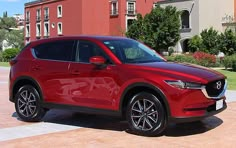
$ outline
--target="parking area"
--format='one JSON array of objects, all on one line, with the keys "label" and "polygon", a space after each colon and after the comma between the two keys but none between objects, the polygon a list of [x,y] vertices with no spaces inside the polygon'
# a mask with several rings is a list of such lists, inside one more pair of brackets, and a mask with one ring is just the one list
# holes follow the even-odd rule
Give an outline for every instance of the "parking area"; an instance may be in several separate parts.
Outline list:
[{"label": "parking area", "polygon": [[228,108],[223,112],[215,116],[210,117],[199,122],[180,124],[170,124],[163,136],[155,137],[145,137],[129,134],[127,122],[114,118],[92,115],[87,115],[64,110],[50,110],[43,119],[43,121],[38,123],[28,123],[20,121],[15,113],[14,104],[8,101],[8,76],[9,68],[4,68],[0,67],[0,147],[70,147],[146,147],[206,147],[236,147],[236,115],[236,91],[227,91],[228,103]]}]

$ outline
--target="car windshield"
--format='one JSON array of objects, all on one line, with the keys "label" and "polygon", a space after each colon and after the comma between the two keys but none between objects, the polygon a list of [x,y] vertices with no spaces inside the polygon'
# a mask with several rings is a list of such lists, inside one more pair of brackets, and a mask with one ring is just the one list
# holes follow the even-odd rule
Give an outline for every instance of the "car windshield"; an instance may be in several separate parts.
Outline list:
[{"label": "car windshield", "polygon": [[161,56],[156,53],[156,52],[145,45],[137,41],[130,39],[120,39],[116,40],[107,40],[103,41],[104,45],[110,49],[123,63],[140,63],[157,62],[161,62],[165,61]]}]

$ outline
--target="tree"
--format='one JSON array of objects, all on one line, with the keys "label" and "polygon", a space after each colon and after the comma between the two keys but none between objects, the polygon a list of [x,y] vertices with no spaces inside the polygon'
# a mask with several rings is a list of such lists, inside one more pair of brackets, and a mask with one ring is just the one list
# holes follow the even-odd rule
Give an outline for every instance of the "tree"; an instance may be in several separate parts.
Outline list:
[{"label": "tree", "polygon": [[143,18],[139,16],[137,20],[129,27],[127,33],[126,32],[127,37],[133,38],[137,40],[139,40],[143,42],[152,48],[160,52],[163,51],[167,51],[170,46],[175,46],[178,41],[180,38],[179,27],[180,29],[180,11],[177,11],[176,7],[168,6],[164,8],[158,6],[155,8],[148,14]]},{"label": "tree", "polygon": [[218,31],[215,30],[211,27],[210,29],[206,29],[204,30],[200,33],[202,40],[202,48],[200,50],[204,52],[206,52],[212,54],[218,54],[219,52],[218,47],[217,49],[218,39]]},{"label": "tree", "polygon": [[19,48],[19,49],[23,48],[24,44],[24,38],[23,31],[21,30],[13,30],[11,31],[6,35],[6,39],[9,44],[14,48]]},{"label": "tree", "polygon": [[231,55],[235,53],[236,53],[236,36],[231,29],[226,29],[224,33],[222,33],[219,35],[218,50],[219,50],[226,54],[227,55]]},{"label": "tree", "polygon": [[188,45],[189,51],[193,53],[197,51],[200,51],[202,47],[202,38],[198,35],[196,35],[190,39],[188,43]]},{"label": "tree", "polygon": [[2,17],[4,18],[0,18],[0,29],[4,29],[10,31],[10,28],[16,28],[17,26],[17,24],[15,18],[11,17]]},{"label": "tree", "polygon": [[2,29],[0,29],[0,50],[2,50],[2,44],[3,40],[5,40],[7,32],[6,30]]}]

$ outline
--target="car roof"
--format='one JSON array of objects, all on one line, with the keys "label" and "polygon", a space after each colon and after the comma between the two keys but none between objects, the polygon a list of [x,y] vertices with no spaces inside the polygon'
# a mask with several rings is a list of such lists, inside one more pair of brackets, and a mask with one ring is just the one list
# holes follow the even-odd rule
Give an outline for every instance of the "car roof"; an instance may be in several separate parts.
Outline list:
[{"label": "car roof", "polygon": [[128,39],[128,38],[120,36],[107,36],[91,35],[80,35],[76,36],[65,36],[53,37],[45,39],[41,39],[34,41],[31,42],[32,44],[37,43],[35,44],[40,43],[54,41],[61,40],[76,39],[81,39],[96,40],[101,40],[99,41],[106,40],[115,40],[124,39]]}]

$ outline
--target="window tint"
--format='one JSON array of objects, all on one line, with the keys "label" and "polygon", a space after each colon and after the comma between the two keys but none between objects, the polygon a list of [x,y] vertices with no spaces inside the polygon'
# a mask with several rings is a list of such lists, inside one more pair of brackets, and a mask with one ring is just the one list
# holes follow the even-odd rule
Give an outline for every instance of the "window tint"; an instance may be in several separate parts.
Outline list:
[{"label": "window tint", "polygon": [[104,57],[107,61],[107,64],[111,64],[111,61],[101,48],[97,45],[96,44],[89,41],[79,41],[78,44],[78,51],[76,61],[82,62],[85,63],[89,63],[90,56],[91,57],[96,56],[100,56]]},{"label": "window tint", "polygon": [[43,44],[39,45],[34,48],[35,56],[38,58],[43,59],[56,60],[67,61],[71,61],[72,59],[72,55],[74,43],[74,40],[64,40],[62,41],[56,41]]}]

